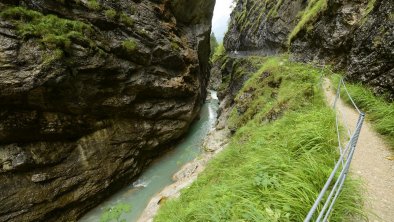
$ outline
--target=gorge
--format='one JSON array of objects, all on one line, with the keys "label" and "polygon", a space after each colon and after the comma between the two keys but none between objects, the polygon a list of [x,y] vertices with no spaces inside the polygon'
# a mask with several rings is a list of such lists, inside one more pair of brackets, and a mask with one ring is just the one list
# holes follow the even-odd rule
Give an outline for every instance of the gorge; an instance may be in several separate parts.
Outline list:
[{"label": "gorge", "polygon": [[[302,221],[330,173],[338,156],[337,143],[342,137],[335,134],[335,113],[324,100],[322,80],[335,83],[342,77],[349,83],[349,91],[381,137],[376,140],[394,148],[394,3],[390,0],[236,0],[223,42],[213,53],[210,49],[211,21],[216,0],[0,0],[0,222],[39,221],[98,221],[105,210],[121,202],[129,203],[134,211],[123,214],[118,220],[136,221],[149,199],[161,208],[156,217],[146,221]],[[350,174],[329,221],[367,221],[363,190]],[[151,197],[173,181],[171,174],[194,157],[205,165],[191,165],[198,172],[182,192],[173,199],[166,196],[156,199]],[[208,90],[217,90],[220,106],[209,95]],[[390,155],[378,159],[391,169]],[[385,218],[392,218],[393,206],[388,203]],[[390,177],[382,180],[388,186],[394,186],[394,181]],[[149,182],[153,183],[147,190],[140,189]],[[200,151],[211,156],[205,160]]]}]

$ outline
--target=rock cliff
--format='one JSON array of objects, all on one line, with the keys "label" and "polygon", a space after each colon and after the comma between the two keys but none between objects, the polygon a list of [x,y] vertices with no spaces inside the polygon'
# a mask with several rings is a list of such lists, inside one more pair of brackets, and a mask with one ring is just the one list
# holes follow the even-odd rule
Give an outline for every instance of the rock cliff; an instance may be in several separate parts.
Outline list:
[{"label": "rock cliff", "polygon": [[74,221],[116,189],[129,182],[154,158],[162,153],[185,132],[197,114],[206,94],[206,87],[209,76],[209,41],[214,0],[193,0],[193,4],[186,0],[124,0],[112,1],[90,0],[22,0],[16,1],[0,0],[0,221]]},{"label": "rock cliff", "polygon": [[232,51],[258,51],[264,54],[273,54],[287,52],[291,52],[297,60],[306,61],[318,61],[333,65],[338,69],[346,70],[348,80],[361,82],[372,86],[376,93],[386,94],[389,99],[394,100],[394,3],[390,0],[292,0],[269,1],[247,0],[238,0],[231,17],[230,27],[224,41],[226,49]]}]

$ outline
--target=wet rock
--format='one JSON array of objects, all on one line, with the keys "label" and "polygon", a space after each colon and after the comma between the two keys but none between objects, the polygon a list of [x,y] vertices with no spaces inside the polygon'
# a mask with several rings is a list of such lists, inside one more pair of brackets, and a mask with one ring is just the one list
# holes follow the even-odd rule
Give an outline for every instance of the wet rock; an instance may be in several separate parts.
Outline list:
[{"label": "wet rock", "polygon": [[[34,12],[0,16],[0,217],[0,221],[74,221],[120,187],[131,182],[152,160],[164,152],[186,132],[190,124],[196,117],[205,98],[210,66],[208,60],[210,52],[209,42],[214,1],[193,1],[194,7],[189,7],[190,1],[180,0],[175,3],[166,0],[154,1],[97,1],[98,5],[92,5],[90,1],[58,1],[46,0],[38,1],[24,0],[20,1],[0,1],[0,12],[9,12],[10,7],[19,6]],[[38,23],[45,21],[47,31],[35,27],[24,34],[20,28],[34,19]],[[66,33],[57,33],[58,29],[48,30],[66,23],[64,28]]]}]

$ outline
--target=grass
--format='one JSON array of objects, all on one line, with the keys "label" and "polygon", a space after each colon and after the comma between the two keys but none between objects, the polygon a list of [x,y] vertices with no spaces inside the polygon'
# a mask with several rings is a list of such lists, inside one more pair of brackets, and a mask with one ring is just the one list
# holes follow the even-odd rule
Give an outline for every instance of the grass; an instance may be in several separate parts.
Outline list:
[{"label": "grass", "polygon": [[105,11],[105,16],[110,19],[114,19],[117,13],[114,9],[109,9]]},{"label": "grass", "polygon": [[73,40],[76,40],[80,42],[85,42],[91,44],[91,41],[85,36],[91,32],[92,28],[83,22],[65,19],[60,18],[54,15],[43,15],[42,13],[27,9],[23,7],[8,7],[0,13],[0,16],[13,22],[16,26],[19,35],[23,38],[38,38],[43,44],[49,48],[60,48],[65,49],[69,48]]},{"label": "grass", "polygon": [[[314,87],[313,80],[306,81],[302,79],[310,74],[318,76],[320,71],[311,68],[306,69],[304,64],[299,64],[295,63],[290,66],[285,65],[285,60],[282,61],[281,58],[274,58],[265,62],[258,72],[258,75],[252,76],[246,83],[244,88],[235,99],[236,103],[236,109],[233,110],[228,122],[230,128],[236,129],[245,124],[251,119],[256,118],[262,121],[270,121],[287,109],[295,109],[303,105],[309,101],[306,101],[314,97]],[[298,96],[294,95],[294,89],[297,89]]]},{"label": "grass", "polygon": [[213,52],[211,60],[214,64],[214,62],[218,61],[218,59],[222,58],[225,54],[225,49],[223,44],[221,42],[215,49],[214,54]]},{"label": "grass", "polygon": [[[373,91],[366,86],[359,84],[355,84],[346,82],[346,86],[349,92],[356,104],[360,109],[366,113],[366,117],[370,120],[376,131],[382,135],[387,142],[393,151],[394,149],[394,103],[385,100],[374,95]],[[334,84],[337,85],[341,77],[342,76],[336,75],[332,77]],[[343,96],[343,98],[347,103],[351,103],[350,99],[346,96]],[[341,93],[345,93],[344,91]]]},{"label": "grass", "polygon": [[136,41],[133,39],[129,39],[122,42],[123,49],[124,48],[129,53],[134,53],[137,49],[138,45]]},{"label": "grass", "polygon": [[125,13],[121,13],[120,16],[120,22],[121,22],[126,25],[128,26],[132,26],[134,24],[134,20],[128,15]]},{"label": "grass", "polygon": [[[213,160],[208,165],[206,169],[190,187],[184,190],[178,199],[166,200],[154,221],[166,221],[257,221],[261,222],[270,221],[302,221],[306,215],[333,168],[334,160],[338,157],[334,113],[324,102],[321,89],[317,87],[320,71],[307,66],[290,62],[283,58],[270,58],[264,64],[245,84],[243,88],[237,96],[235,110],[245,105],[244,114],[237,114],[231,118],[241,123],[228,147]],[[348,178],[329,221],[345,221],[352,216],[361,214],[359,207],[362,200],[358,192],[359,186],[358,182]],[[249,116],[245,120],[244,115]]]},{"label": "grass", "polygon": [[366,15],[370,15],[368,14],[373,10],[375,6],[376,0],[369,0],[368,3],[365,13],[365,17]]},{"label": "grass", "polygon": [[283,0],[278,0],[274,8],[271,9],[267,15],[268,18],[272,16],[276,17],[278,14],[278,10],[282,4],[283,2]]},{"label": "grass", "polygon": [[289,35],[288,40],[288,45],[290,45],[292,41],[301,30],[305,28],[311,23],[315,21],[319,14],[327,9],[327,0],[310,0],[306,9],[304,10],[300,20],[297,24],[296,26]]},{"label": "grass", "polygon": [[87,3],[87,7],[92,10],[97,11],[101,9],[101,6],[97,0],[88,0]]}]

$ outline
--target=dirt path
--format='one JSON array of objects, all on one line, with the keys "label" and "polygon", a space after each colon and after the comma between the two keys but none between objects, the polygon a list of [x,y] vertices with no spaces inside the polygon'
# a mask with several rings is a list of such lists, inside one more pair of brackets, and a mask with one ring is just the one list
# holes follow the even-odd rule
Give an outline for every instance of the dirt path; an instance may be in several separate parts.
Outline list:
[{"label": "dirt path", "polygon": [[[367,120],[363,125],[351,166],[351,173],[361,178],[364,184],[366,193],[365,192],[366,202],[364,209],[368,212],[368,217],[369,221],[386,222],[394,222],[394,161],[388,159],[393,155],[390,151],[388,146],[384,143],[381,137],[375,132]],[[354,129],[358,118],[358,114],[355,109],[347,105],[342,100],[336,106],[342,111],[350,129]],[[329,80],[325,78],[323,86],[326,98],[329,104],[332,105],[335,98],[335,93]]]}]

